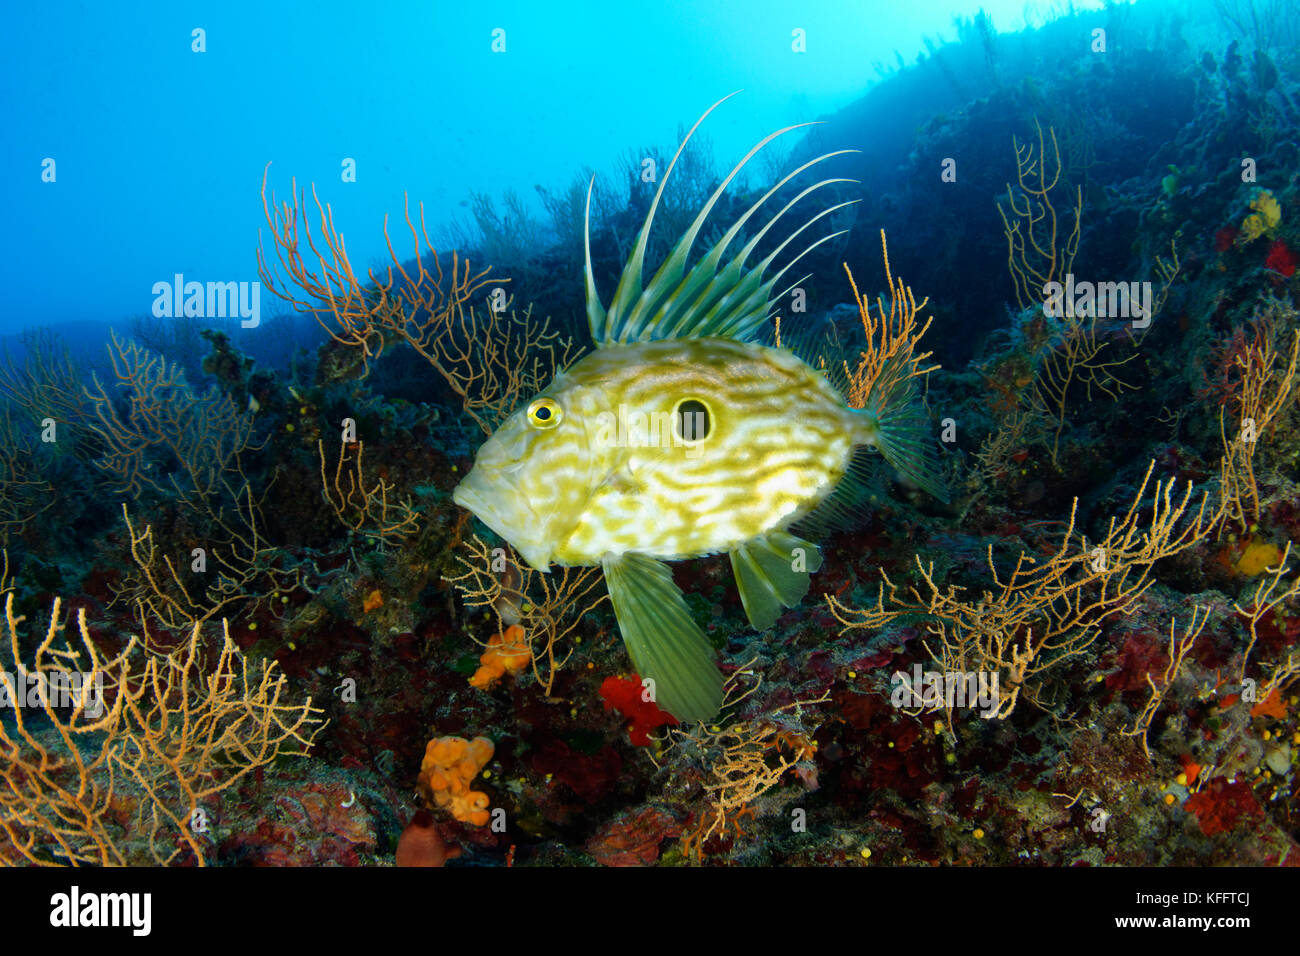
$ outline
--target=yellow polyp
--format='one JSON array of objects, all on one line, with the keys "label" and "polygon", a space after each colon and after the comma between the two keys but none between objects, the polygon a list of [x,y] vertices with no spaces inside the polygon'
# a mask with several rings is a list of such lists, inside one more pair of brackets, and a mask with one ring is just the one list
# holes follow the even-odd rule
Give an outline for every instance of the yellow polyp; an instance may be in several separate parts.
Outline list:
[{"label": "yellow polyp", "polygon": [[1246,216],[1242,223],[1238,241],[1242,243],[1248,243],[1264,235],[1272,236],[1280,225],[1281,215],[1281,205],[1269,190],[1261,189],[1256,191],[1249,207],[1255,211]]}]

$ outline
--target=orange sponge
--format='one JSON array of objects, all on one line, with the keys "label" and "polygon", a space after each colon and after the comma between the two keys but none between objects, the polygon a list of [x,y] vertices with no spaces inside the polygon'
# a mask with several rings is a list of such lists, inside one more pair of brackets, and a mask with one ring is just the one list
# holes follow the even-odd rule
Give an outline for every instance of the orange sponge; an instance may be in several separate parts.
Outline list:
[{"label": "orange sponge", "polygon": [[503,634],[494,635],[480,659],[480,666],[470,680],[472,686],[482,689],[490,689],[507,673],[516,674],[531,663],[532,655],[526,641],[526,633],[523,627],[514,625],[507,628]]},{"label": "orange sponge", "polygon": [[428,742],[417,784],[421,793],[438,807],[449,810],[455,819],[478,826],[484,825],[489,821],[488,796],[483,792],[471,790],[469,785],[482,768],[493,756],[494,744],[486,738],[478,737],[471,741],[458,737],[439,737]]},{"label": "orange sponge", "polygon": [[1259,575],[1269,568],[1280,564],[1283,554],[1274,544],[1251,539],[1235,563],[1233,568],[1240,574],[1251,576]]}]

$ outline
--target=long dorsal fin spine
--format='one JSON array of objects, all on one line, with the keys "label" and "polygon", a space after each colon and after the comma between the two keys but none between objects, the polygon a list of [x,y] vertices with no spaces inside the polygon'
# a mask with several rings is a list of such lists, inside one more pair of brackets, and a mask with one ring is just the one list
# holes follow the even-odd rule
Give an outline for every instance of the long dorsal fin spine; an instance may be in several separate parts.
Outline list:
[{"label": "long dorsal fin spine", "polygon": [[[679,308],[679,316],[671,325],[665,324],[661,338],[676,338],[688,319],[699,325],[702,315],[708,323],[709,335],[751,342],[757,332],[770,317],[771,289],[783,274],[811,250],[845,232],[841,230],[823,237],[810,245],[777,272],[765,280],[760,279],[772,258],[782,250],[789,240],[758,264],[735,279],[734,273],[742,270],[743,264],[738,258],[724,268],[694,302]],[[797,231],[801,231],[823,216],[849,203],[845,203],[821,212]]]},{"label": "long dorsal fin spine", "polygon": [[794,124],[761,138],[714,189],[648,282],[643,281],[644,264],[654,219],[664,197],[666,186],[688,143],[703,121],[735,92],[712,105],[689,130],[661,178],[608,308],[603,307],[595,283],[590,244],[590,208],[594,182],[589,184],[584,225],[585,278],[589,326],[596,346],[678,338],[722,337],[755,342],[775,309],[770,295],[776,283],[797,261],[842,232],[835,232],[808,245],[774,274],[764,278],[771,263],[814,223],[857,200],[836,204],[815,214],[788,235],[760,262],[746,266],[757,245],[795,205],[825,186],[855,180],[840,178],[825,179],[803,189],[760,227],[733,256],[727,252],[757,211],[799,174],[827,160],[856,150],[836,150],[808,160],[787,174],[737,217],[716,241],[688,268],[691,252],[716,204],[750,160],[776,138],[811,123]]},{"label": "long dorsal fin spine", "polygon": [[[754,155],[775,138],[800,126],[809,124],[798,124],[770,134],[753,147],[732,169],[710,196],[683,235],[674,246],[651,280],[650,289],[666,289],[669,284],[680,279],[685,272],[685,266],[691,248],[712,209],[735,177]],[[644,324],[656,302],[647,301],[643,296],[632,309],[627,318],[627,328],[641,332]],[[666,172],[660,188],[666,184],[668,177]],[[667,297],[662,291],[658,299]]]},{"label": "long dorsal fin spine", "polygon": [[[707,117],[724,102],[741,91],[735,91],[712,105],[696,122],[683,140],[660,181],[626,267],[621,277],[608,312],[616,317],[621,315],[642,295],[642,270],[651,226],[665,188],[678,161],[691,137]],[[610,321],[607,313],[605,333],[596,342],[608,341],[608,325]],[[626,341],[621,335],[618,341]]]},{"label": "long dorsal fin spine", "polygon": [[[786,127],[763,138],[737,163],[714,191],[651,279],[648,289],[659,294],[641,298],[627,317],[625,340],[640,338],[646,328],[657,328],[656,320],[675,299],[678,287],[700,272],[704,279],[711,277],[726,249],[748,220],[773,194],[798,173],[834,155],[852,150],[842,150],[815,158],[786,176],[746,210],[690,272],[686,272],[686,264],[693,244],[713,208],[733,180],[754,156],[773,140],[787,133],[814,123],[803,123]],[[804,191],[801,196],[827,183],[842,180],[827,180]],[[700,265],[707,262],[713,263],[713,269],[700,270]],[[773,225],[779,214],[765,226],[760,235]]]},{"label": "long dorsal fin spine", "polygon": [[[829,234],[820,238],[806,247],[766,281],[768,287],[773,286],[785,273],[805,256],[824,243],[848,232],[848,230],[840,230]],[[834,211],[837,207],[833,207],[826,212]]]},{"label": "long dorsal fin spine", "polygon": [[802,277],[796,280],[789,286],[776,295],[774,299],[778,301],[782,299],[812,276],[812,273],[805,273]]},{"label": "long dorsal fin spine", "polygon": [[[725,282],[715,280],[713,284],[716,300],[703,304],[703,296],[688,309],[684,309],[672,331],[678,331],[688,315],[694,319],[702,311],[711,318],[715,327],[713,334],[748,340],[769,317],[768,305],[772,288],[784,273],[812,249],[844,232],[832,233],[814,242],[793,258],[780,270],[765,280],[761,278],[773,259],[802,232],[818,220],[842,207],[858,201],[852,200],[820,211],[797,229],[766,257],[736,280]],[[741,268],[746,250],[732,263]],[[718,274],[718,280],[727,270]]]},{"label": "long dorsal fin spine", "polygon": [[[735,291],[743,279],[738,275],[756,245],[763,237],[790,208],[814,191],[828,184],[854,181],[845,179],[829,179],[807,187],[791,200],[748,240],[740,252],[719,271],[717,266],[727,245],[752,214],[790,177],[786,178],[745,212],[714,247],[663,301],[648,323],[652,327],[661,330],[663,337],[674,337],[694,314]],[[664,321],[667,310],[683,297],[691,297],[689,307],[680,310],[676,321],[669,326]],[[755,278],[760,277],[773,256],[769,256],[752,270]],[[790,240],[819,217],[814,217],[789,237],[776,251],[783,249]],[[823,215],[856,201],[852,200],[826,210]],[[809,163],[799,169],[805,169],[813,163]]]},{"label": "long dorsal fin spine", "polygon": [[[808,253],[820,245],[847,231],[842,230],[823,237],[810,245],[781,269],[748,293],[745,297],[733,305],[728,312],[717,320],[721,330],[717,334],[748,340],[769,317],[770,313],[759,309],[771,301],[771,289],[784,273]],[[759,266],[749,271],[752,276],[759,276],[770,260],[771,255]],[[773,256],[781,250],[774,250]]]},{"label": "long dorsal fin spine", "polygon": [[589,226],[591,201],[595,178],[594,174],[589,182],[584,215],[584,240],[586,303],[590,330],[594,340],[599,341],[596,337],[598,329],[604,329],[606,322],[606,311],[601,302],[595,284],[592,263]]}]

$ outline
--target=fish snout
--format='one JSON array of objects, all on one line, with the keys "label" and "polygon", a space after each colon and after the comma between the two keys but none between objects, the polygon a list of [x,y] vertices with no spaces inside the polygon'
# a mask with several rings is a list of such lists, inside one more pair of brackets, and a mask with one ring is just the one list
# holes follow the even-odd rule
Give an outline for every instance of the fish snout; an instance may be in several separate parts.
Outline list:
[{"label": "fish snout", "polygon": [[490,474],[477,465],[454,489],[452,498],[455,503],[471,512],[515,549],[532,568],[543,572],[549,569],[552,544],[548,539],[547,524],[538,517],[528,499],[504,470],[494,468]]}]

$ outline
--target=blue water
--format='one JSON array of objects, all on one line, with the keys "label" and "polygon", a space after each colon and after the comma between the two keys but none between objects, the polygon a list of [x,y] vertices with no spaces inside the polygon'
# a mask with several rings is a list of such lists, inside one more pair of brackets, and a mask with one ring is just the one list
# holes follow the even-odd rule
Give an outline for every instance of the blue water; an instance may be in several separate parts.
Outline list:
[{"label": "blue water", "polygon": [[[711,119],[707,131],[719,158],[737,157],[760,137],[777,128],[830,113],[859,96],[879,75],[872,65],[914,61],[925,37],[952,39],[954,18],[986,9],[999,27],[1014,30],[1049,16],[1016,0],[969,2],[656,3],[613,13],[609,4],[382,2],[364,5],[324,0],[305,3],[56,3],[7,8],[0,37],[0,97],[6,105],[0,153],[4,216],[0,334],[29,325],[85,321],[122,322],[153,307],[152,284],[179,274],[201,281],[255,281],[262,170],[271,161],[271,184],[283,195],[293,182],[318,185],[361,264],[383,258],[382,217],[400,212],[404,193],[423,203],[432,224],[464,217],[471,190],[497,196],[512,188],[536,207],[535,185],[562,187],[582,168],[614,169],[626,151],[647,144],[675,146],[679,124],[691,124],[708,105],[738,88],[745,94]],[[795,28],[806,33],[806,53],[791,51]],[[342,163],[355,159],[356,182],[342,182]],[[55,160],[55,182],[41,181],[46,158]],[[491,50],[497,28],[505,30],[505,53]],[[206,52],[193,52],[194,29],[203,29]]]}]

